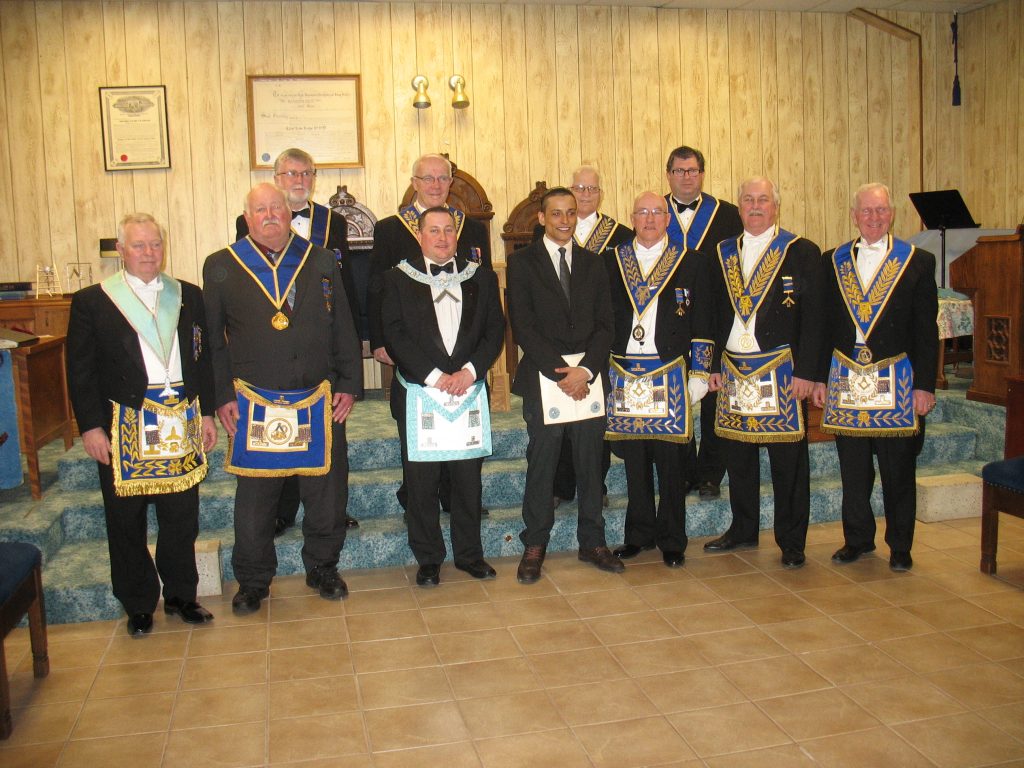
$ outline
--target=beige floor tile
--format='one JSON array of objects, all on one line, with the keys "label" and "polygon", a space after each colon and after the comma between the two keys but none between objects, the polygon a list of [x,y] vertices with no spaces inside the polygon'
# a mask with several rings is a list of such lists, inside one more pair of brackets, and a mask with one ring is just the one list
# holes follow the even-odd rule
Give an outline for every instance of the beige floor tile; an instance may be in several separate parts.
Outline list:
[{"label": "beige floor tile", "polygon": [[894,638],[927,634],[935,630],[930,624],[908,613],[903,608],[889,607],[836,615],[833,619],[870,643]]},{"label": "beige floor tile", "polygon": [[762,573],[746,573],[737,575],[710,578],[703,581],[704,585],[725,600],[734,601],[755,598],[763,598],[768,596],[781,594],[787,591],[785,587]]},{"label": "beige floor tile", "polygon": [[444,667],[456,699],[475,698],[498,694],[522,692],[542,688],[543,684],[524,657],[489,661],[471,662]]},{"label": "beige floor tile", "polygon": [[735,754],[723,755],[709,758],[704,762],[710,768],[814,768],[815,764],[797,745],[784,745],[784,746],[753,750]]},{"label": "beige floor tile", "polygon": [[928,578],[916,575],[912,578],[887,580],[864,583],[863,587],[893,604],[898,605],[905,605],[922,602],[926,602],[952,598],[953,594]]},{"label": "beige floor tile", "polygon": [[884,723],[890,724],[943,716],[963,712],[965,707],[928,681],[916,676],[907,676],[843,687],[843,691],[861,706]]},{"label": "beige floor tile", "polygon": [[642,766],[659,765],[696,757],[693,751],[678,734],[665,718],[659,716],[616,722],[613,728],[600,725],[590,725],[575,727],[574,732],[597,768],[638,768]]},{"label": "beige floor tile", "polygon": [[636,682],[661,713],[666,714],[735,704],[745,702],[746,698],[718,669],[710,667],[640,678]]},{"label": "beige floor tile", "polygon": [[898,766],[902,768],[933,768],[933,764],[893,732],[885,728],[878,728],[867,731],[837,735],[803,742],[800,746],[823,768],[878,768],[882,766]]},{"label": "beige floor tile", "polygon": [[847,585],[851,583],[841,572],[829,564],[825,564],[812,560],[808,560],[803,568],[795,569],[781,569],[770,572],[770,576],[773,580],[794,592],[801,592],[808,589],[817,589],[832,586]]},{"label": "beige floor tile", "polygon": [[962,598],[957,597],[950,599],[904,606],[904,610],[928,623],[934,627],[947,630],[1001,623],[1000,616]]},{"label": "beige floor tile", "polygon": [[409,768],[409,766],[443,766],[447,768],[479,768],[481,763],[473,744],[467,741],[449,744],[388,752],[378,752],[373,755],[373,765],[377,768]]},{"label": "beige floor tile", "polygon": [[722,599],[703,583],[695,579],[691,579],[686,581],[663,583],[640,586],[634,588],[635,593],[639,596],[651,607],[657,609],[663,609],[711,603],[721,603]]},{"label": "beige floor tile", "polygon": [[264,675],[268,657],[270,680],[274,682],[328,676],[352,675],[353,670],[349,644],[334,644],[322,646],[309,646],[278,649],[266,654],[262,664]]},{"label": "beige floor tile", "polygon": [[377,618],[375,617],[332,617],[328,618],[286,622],[276,622],[269,625],[269,635],[268,644],[270,649],[276,649],[317,645],[327,645],[349,641],[348,627],[359,619]]},{"label": "beige floor tile", "polygon": [[804,590],[800,593],[801,597],[819,610],[826,614],[833,615],[878,608],[888,607],[889,603],[866,589],[859,585],[841,585],[815,589]]},{"label": "beige floor tile", "polygon": [[477,603],[487,603],[490,599],[481,581],[449,581],[444,579],[452,572],[459,573],[446,565],[442,570],[442,584],[437,588],[417,588],[412,594],[422,609],[449,606],[462,606]]},{"label": "beige floor tile", "polygon": [[614,680],[628,676],[606,648],[591,648],[572,651],[529,655],[527,659],[540,681],[548,688],[582,683]]},{"label": "beige floor tile", "polygon": [[60,742],[44,744],[30,744],[22,746],[7,746],[6,741],[4,746],[0,746],[0,760],[6,768],[53,768],[57,763],[65,746],[64,742]]},{"label": "beige floor tile", "polygon": [[935,672],[926,676],[933,683],[970,708],[977,708],[1015,703],[1024,701],[1024,677],[1007,674],[1005,668],[996,663],[988,663]]},{"label": "beige floor tile", "polygon": [[170,728],[175,730],[266,721],[268,708],[268,689],[266,685],[254,685],[236,688],[205,689],[181,692],[176,698]]},{"label": "beige floor tile", "polygon": [[437,655],[443,664],[455,664],[473,661],[479,661],[518,657],[523,653],[509,629],[502,628],[482,631],[449,633],[433,636],[433,642]]},{"label": "beige floor tile", "polygon": [[[532,585],[523,585],[518,583],[516,576],[517,558],[506,578],[501,577],[483,582],[484,589],[492,601],[501,602],[538,598],[557,595],[558,591],[554,583],[547,579],[543,571],[541,579]],[[491,565],[498,569],[493,561]]]},{"label": "beige floor tile", "polygon": [[832,618],[819,617],[770,624],[763,627],[763,631],[792,653],[802,653],[863,644],[863,639],[846,629]]},{"label": "beige floor tile", "polygon": [[1002,666],[1011,672],[1023,678],[1024,678],[1024,658],[1014,659],[1000,662]]},{"label": "beige floor tile", "polygon": [[801,656],[802,660],[835,685],[846,685],[907,675],[907,669],[889,656],[872,646],[846,646],[844,647],[808,653]]},{"label": "beige floor tile", "polygon": [[914,672],[920,674],[961,666],[985,662],[986,658],[945,633],[933,633],[909,638],[901,638],[879,642],[876,646]]},{"label": "beige floor tile", "polygon": [[569,595],[566,601],[581,618],[590,618],[647,611],[651,607],[631,588],[625,588]]},{"label": "beige floor tile", "polygon": [[722,665],[719,669],[742,693],[752,700],[783,696],[831,687],[830,683],[796,657],[788,655],[753,661]]},{"label": "beige floor tile", "polygon": [[[156,768],[162,764],[167,734],[163,732],[91,739],[69,742],[60,760],[60,768],[95,768],[100,765],[106,768]],[[195,760],[190,765],[203,765],[202,760]]]},{"label": "beige floor tile", "polygon": [[271,586],[272,599],[309,595],[312,591],[305,583],[305,579],[304,574],[295,574],[284,576],[274,579]]},{"label": "beige floor tile", "polygon": [[369,734],[371,749],[375,752],[399,749],[407,749],[468,740],[469,734],[455,702],[440,702],[426,705],[366,711],[364,715]]},{"label": "beige floor tile", "polygon": [[[457,606],[448,606],[425,609],[421,611],[423,629],[423,633],[436,634],[501,628],[506,624],[494,604],[488,602]],[[387,614],[387,616],[397,616],[401,614]],[[416,634],[410,631],[402,634]],[[358,639],[353,633],[353,639]],[[365,617],[352,617],[352,619]]]},{"label": "beige floor tile", "polygon": [[[629,563],[625,572],[621,577],[625,583],[634,587],[651,586],[662,584],[684,584],[694,577],[684,568],[667,568],[660,562],[646,562],[644,563]],[[688,564],[693,562],[692,556],[688,556],[687,560]]]},{"label": "beige floor tile", "polygon": [[497,602],[493,604],[493,609],[503,625],[511,627],[516,625],[539,624],[551,622],[573,620],[579,617],[566,598],[559,595]]},{"label": "beige floor tile", "polygon": [[1024,743],[1024,702],[1003,706],[979,710],[977,714]]},{"label": "beige floor tile", "polygon": [[371,569],[363,569],[344,572],[343,576],[350,590],[350,597],[356,592],[366,593],[393,588],[407,587],[411,584],[406,569],[398,566],[393,568]]},{"label": "beige floor tile", "polygon": [[1024,602],[1021,598],[1021,591],[1019,587],[1017,589],[995,593],[971,596],[970,601],[997,616],[1003,620],[1011,622],[1019,626],[1024,626]]},{"label": "beige floor tile", "polygon": [[677,636],[679,632],[656,611],[650,610],[644,612],[588,619],[587,624],[604,645],[610,645],[647,640],[654,640]]},{"label": "beige floor tile", "polygon": [[[267,682],[267,669],[268,655],[265,651],[225,655],[193,657],[186,660],[180,682],[181,690],[228,687],[263,684]],[[101,669],[101,676],[107,668]]]},{"label": "beige floor tile", "polygon": [[430,636],[421,636],[350,643],[349,650],[351,663],[357,673],[363,673],[434,666],[440,663]]},{"label": "beige floor tile", "polygon": [[716,602],[704,604],[683,606],[659,610],[661,614],[681,635],[691,635],[735,629],[752,626],[752,621],[730,603]]},{"label": "beige floor tile", "polygon": [[699,652],[712,664],[716,665],[753,660],[786,654],[786,650],[758,628],[752,627],[691,636],[691,640]]},{"label": "beige floor tile", "polygon": [[793,695],[759,702],[761,709],[792,737],[798,741],[877,727],[880,722],[839,690],[830,689]]},{"label": "beige floor tile", "polygon": [[[567,595],[586,592],[610,590],[622,588],[628,584],[624,579],[622,574],[614,574],[598,570],[596,567],[580,562],[572,567],[562,570],[552,569],[548,571],[548,577],[554,584],[560,593]],[[630,567],[626,565],[627,573]]]},{"label": "beige floor tile", "polygon": [[959,547],[971,547],[977,554],[978,537],[942,523],[924,523],[917,525],[914,534],[915,544],[921,544],[941,550],[947,550]]},{"label": "beige floor tile", "polygon": [[670,722],[699,756],[705,758],[711,756],[791,743],[790,738],[768,717],[753,704],[745,702],[726,706],[671,714],[667,716]]},{"label": "beige floor tile", "polygon": [[215,632],[197,631],[193,633],[188,649],[188,657],[194,657],[225,654],[233,654],[267,650],[268,631],[266,625],[224,627]]},{"label": "beige floor tile", "polygon": [[577,619],[573,621],[567,621],[511,627],[509,630],[515,640],[525,653],[538,653],[573,650],[601,645],[599,641],[585,621]]},{"label": "beige floor tile", "polygon": [[[64,624],[49,624],[47,630],[48,639],[49,643],[89,638],[112,637],[116,632],[124,631],[124,620],[110,620]],[[27,628],[22,628],[16,632],[23,633],[24,640],[27,645],[29,640]],[[8,640],[14,638],[17,634],[8,635]]]},{"label": "beige floor tile", "polygon": [[[925,572],[927,578],[953,594],[963,597],[975,597],[979,596],[1015,592],[1015,588],[992,576],[983,574],[975,567],[966,572],[961,568],[946,568],[940,570]],[[915,560],[915,569],[917,564]]]},{"label": "beige floor tile", "polygon": [[260,765],[266,763],[267,723],[262,718],[257,722],[173,731],[168,737],[164,764],[170,766],[189,766],[217,768],[240,768]]},{"label": "beige floor tile", "polygon": [[755,567],[737,555],[731,554],[723,554],[700,558],[694,558],[688,561],[686,567],[687,572],[694,577],[702,580],[725,576],[755,572]]},{"label": "beige floor tile", "polygon": [[54,704],[13,709],[11,713],[13,728],[12,734],[2,746],[6,747],[19,747],[24,745],[67,740],[75,724],[84,705],[79,702],[66,702]]},{"label": "beige floor tile", "polygon": [[1016,658],[1024,658],[1024,627],[1005,623],[950,631],[948,635],[953,638],[988,658],[995,660],[1004,660]]},{"label": "beige floor tile", "polygon": [[97,678],[97,667],[79,667],[53,670],[44,678],[35,678],[31,672],[18,672],[9,677],[10,707],[17,708],[64,702],[80,702],[85,700]]},{"label": "beige floor tile", "polygon": [[1024,744],[973,713],[966,713],[893,726],[896,731],[921,753],[943,768],[965,768],[969,766],[989,765],[1024,758]]},{"label": "beige floor tile", "polygon": [[460,713],[473,739],[480,739],[561,728],[567,726],[545,693],[541,690],[464,700],[459,702]]},{"label": "beige floor tile", "polygon": [[269,689],[269,715],[271,720],[312,715],[331,715],[359,709],[359,702],[354,675],[337,676],[270,683]]},{"label": "beige floor tile", "polygon": [[452,700],[453,694],[444,671],[440,666],[379,672],[358,675],[357,680],[361,704],[364,709],[377,709]]},{"label": "beige floor tile", "polygon": [[628,675],[635,678],[650,675],[662,674],[707,666],[708,662],[700,654],[688,638],[673,637],[659,640],[622,644],[614,646],[609,649]]},{"label": "beige floor tile", "polygon": [[[835,573],[854,583],[864,583],[882,580],[903,579],[910,578],[909,574],[901,574],[895,573],[889,568],[888,563],[889,554],[885,545],[881,544],[879,549],[873,553],[863,556],[854,563],[846,564],[833,563],[829,560],[824,561],[825,565],[834,569]],[[915,563],[919,553],[915,550],[914,555]],[[827,557],[832,557],[830,552]]]},{"label": "beige floor tile", "polygon": [[638,685],[632,679],[613,682],[602,682],[548,689],[548,694],[555,708],[565,722],[571,726],[599,723],[607,723],[658,714],[657,710]]},{"label": "beige floor tile", "polygon": [[175,697],[169,693],[162,693],[105,699],[89,700],[83,707],[72,734],[72,739],[85,739],[125,735],[168,730]]},{"label": "beige floor tile", "polygon": [[367,741],[364,731],[363,716],[357,712],[347,712],[338,714],[273,720],[269,723],[269,747],[271,763],[281,763],[290,761],[311,760],[363,753],[367,752]]},{"label": "beige floor tile", "polygon": [[592,764],[576,736],[570,730],[566,729],[481,740],[475,743],[484,768],[521,768],[526,765],[535,768],[591,768]]},{"label": "beige floor tile", "polygon": [[380,613],[403,610],[412,610],[419,607],[410,587],[402,587],[361,591],[356,591],[350,587],[350,595],[344,602],[344,613],[349,616],[367,613]]},{"label": "beige floor tile", "polygon": [[[55,642],[48,639],[47,648],[51,671],[74,668],[99,666],[101,662],[107,661],[112,641],[106,637],[93,637]],[[24,672],[32,675],[32,658],[27,644],[21,648],[20,661],[14,661],[12,654],[7,657],[8,669],[14,672]],[[133,639],[125,635],[124,640],[130,641]]]},{"label": "beige floor tile", "polygon": [[172,659],[177,660],[183,658],[189,643],[191,631],[180,631],[171,633],[153,634],[140,638],[134,638],[127,635],[113,637],[103,659],[103,664],[158,661]]},{"label": "beige floor tile", "polygon": [[818,609],[804,601],[797,595],[789,593],[762,597],[737,600],[730,604],[750,618],[752,622],[762,625],[819,617],[821,613]]},{"label": "beige floor tile", "polygon": [[270,623],[285,621],[291,621],[342,616],[346,614],[346,601],[338,600],[325,600],[314,594],[304,594],[299,596],[284,598],[275,598],[269,602],[269,619]]}]

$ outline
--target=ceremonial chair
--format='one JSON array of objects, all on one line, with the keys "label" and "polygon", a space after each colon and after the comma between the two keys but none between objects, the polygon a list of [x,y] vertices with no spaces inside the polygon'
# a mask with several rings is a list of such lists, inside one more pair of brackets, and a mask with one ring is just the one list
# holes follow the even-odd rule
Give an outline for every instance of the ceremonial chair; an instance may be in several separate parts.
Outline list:
[{"label": "ceremonial chair", "polygon": [[18,542],[0,542],[0,717],[0,740],[7,739],[12,733],[10,690],[3,641],[24,616],[28,615],[31,648],[33,657],[33,671],[36,678],[46,677],[50,671],[47,650],[46,623],[41,575],[41,554],[39,549],[31,544]]},{"label": "ceremonial chair", "polygon": [[329,207],[335,212],[344,216],[347,223],[347,238],[350,254],[346,265],[351,268],[357,295],[349,300],[356,300],[360,325],[357,331],[362,342],[364,358],[371,356],[368,346],[367,294],[369,278],[370,260],[373,244],[373,236],[377,218],[367,207],[357,202],[355,196],[349,193],[346,186],[337,186],[337,192],[329,199]]},{"label": "ceremonial chair", "polygon": [[985,465],[982,471],[983,486],[982,507],[981,556],[980,567],[981,573],[996,574],[996,555],[998,540],[998,517],[1000,512],[1024,519],[1024,376],[1007,376],[1007,391],[1004,460],[992,462]]}]

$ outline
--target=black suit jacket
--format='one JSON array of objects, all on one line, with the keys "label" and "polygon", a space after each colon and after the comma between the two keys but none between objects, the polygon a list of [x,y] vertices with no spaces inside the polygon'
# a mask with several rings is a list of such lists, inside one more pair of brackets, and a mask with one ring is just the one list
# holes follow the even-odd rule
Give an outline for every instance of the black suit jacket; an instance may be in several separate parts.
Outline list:
[{"label": "black suit jacket", "polygon": [[[76,292],[72,298],[67,336],[67,374],[69,393],[80,432],[100,427],[110,432],[113,401],[134,408],[141,407],[149,382],[138,335],[98,283]],[[211,415],[215,412],[214,382],[210,350],[210,341],[200,289],[191,283],[179,281],[183,291],[177,331],[184,386],[188,399],[199,397],[203,415]],[[193,344],[197,334],[199,343]]]},{"label": "black suit jacket", "polygon": [[[760,349],[766,351],[787,344],[791,346],[794,359],[794,377],[817,382],[824,334],[824,312],[820,250],[816,244],[804,238],[797,238],[791,245],[756,315],[755,337]],[[726,286],[720,257],[716,254],[714,262],[709,265],[713,294],[716,298],[715,341],[715,356],[713,371],[719,368],[720,356],[731,330],[735,314]],[[787,297],[783,290],[783,276],[793,279],[792,305],[785,304]]]},{"label": "black suit jacket", "polygon": [[333,252],[313,246],[295,281],[296,292],[294,308],[282,310],[289,315],[289,327],[280,331],[274,329],[270,321],[277,311],[258,286],[226,248],[211,254],[204,263],[204,298],[214,365],[217,407],[236,399],[232,380],[237,377],[259,387],[282,390],[314,387],[327,378],[331,383],[333,392],[360,396],[362,389],[362,359],[354,324],[342,283],[340,270]]},{"label": "black suit jacket", "polygon": [[585,355],[579,365],[602,377],[607,389],[607,364],[613,337],[614,325],[607,271],[601,258],[573,243],[570,288],[571,302],[567,301],[550,257],[542,241],[537,241],[510,254],[507,267],[507,305],[514,338],[523,351],[523,357],[519,362],[512,388],[513,393],[526,397],[540,397],[539,372],[555,382],[563,377],[554,370],[565,365],[562,355],[581,352]]},{"label": "black suit jacket", "polygon": [[[450,356],[444,347],[429,286],[415,281],[395,267],[384,274],[381,309],[383,331],[387,350],[405,379],[412,383],[423,385],[427,376],[435,369],[447,374],[455,373],[471,362],[479,380],[483,380],[500,352],[504,337],[505,322],[499,299],[497,276],[492,270],[480,269],[469,279],[461,283],[462,295],[462,313],[455,346]],[[404,419],[405,407],[404,393],[390,398],[392,415],[397,419]],[[408,260],[418,271],[424,271],[424,258],[420,256]],[[464,270],[467,262],[457,259],[458,271]]]},{"label": "black suit jacket", "polygon": [[[380,301],[383,287],[382,278],[384,273],[404,260],[422,254],[418,240],[408,229],[397,214],[382,219],[375,225],[373,249],[370,260],[370,271],[368,284],[367,309],[371,350],[385,345],[381,319]],[[469,260],[472,247],[480,250],[480,263],[488,269],[492,268],[490,245],[486,227],[476,220],[466,216],[458,241],[457,254],[462,260]]]},{"label": "black suit jacket", "polygon": [[[867,344],[875,361],[906,353],[913,367],[914,388],[934,393],[937,374],[939,338],[936,321],[938,306],[934,255],[927,251],[916,249],[877,320]],[[826,330],[818,381],[827,381],[832,350],[837,349],[852,358],[856,339],[856,327],[842,295],[832,261],[833,249],[823,255],[823,288],[825,296]]]},{"label": "black suit jacket", "polygon": [[[744,229],[736,205],[717,197],[719,206],[709,225],[705,236],[699,249],[703,253],[710,259],[716,255],[718,243],[728,238],[739,236]],[[665,196],[670,215],[674,217],[675,204],[671,198],[671,192]]]}]

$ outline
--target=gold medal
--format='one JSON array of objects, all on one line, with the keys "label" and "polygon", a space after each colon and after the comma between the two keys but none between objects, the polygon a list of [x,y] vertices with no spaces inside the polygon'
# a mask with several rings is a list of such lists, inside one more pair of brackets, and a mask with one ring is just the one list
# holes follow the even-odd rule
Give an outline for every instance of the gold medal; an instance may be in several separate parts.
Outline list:
[{"label": "gold medal", "polygon": [[645,329],[639,324],[634,327],[631,334],[633,339],[638,342],[642,341],[645,337]]},{"label": "gold medal", "polygon": [[872,360],[872,353],[868,347],[864,346],[859,349],[857,353],[857,361],[863,365],[869,364]]},{"label": "gold medal", "polygon": [[754,337],[748,333],[743,333],[740,338],[739,343],[741,350],[745,352],[751,351],[754,347]]},{"label": "gold medal", "polygon": [[275,329],[280,331],[288,328],[290,323],[288,317],[283,312],[279,311],[272,317],[271,324]]}]

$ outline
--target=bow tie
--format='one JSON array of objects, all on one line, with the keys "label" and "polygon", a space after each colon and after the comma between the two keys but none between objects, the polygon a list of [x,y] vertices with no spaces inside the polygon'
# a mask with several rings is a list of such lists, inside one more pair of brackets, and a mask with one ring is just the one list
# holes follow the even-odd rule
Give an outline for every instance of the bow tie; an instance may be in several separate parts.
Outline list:
[{"label": "bow tie", "polygon": [[429,266],[431,275],[435,276],[442,273],[454,274],[454,261],[450,261],[444,265],[430,264]]},{"label": "bow tie", "polygon": [[292,219],[301,218],[310,218],[310,210],[308,207],[298,211],[292,211]]},{"label": "bow tie", "polygon": [[674,200],[676,207],[677,212],[680,213],[688,209],[691,210],[696,210],[698,203],[697,199],[689,203],[684,203]]}]

